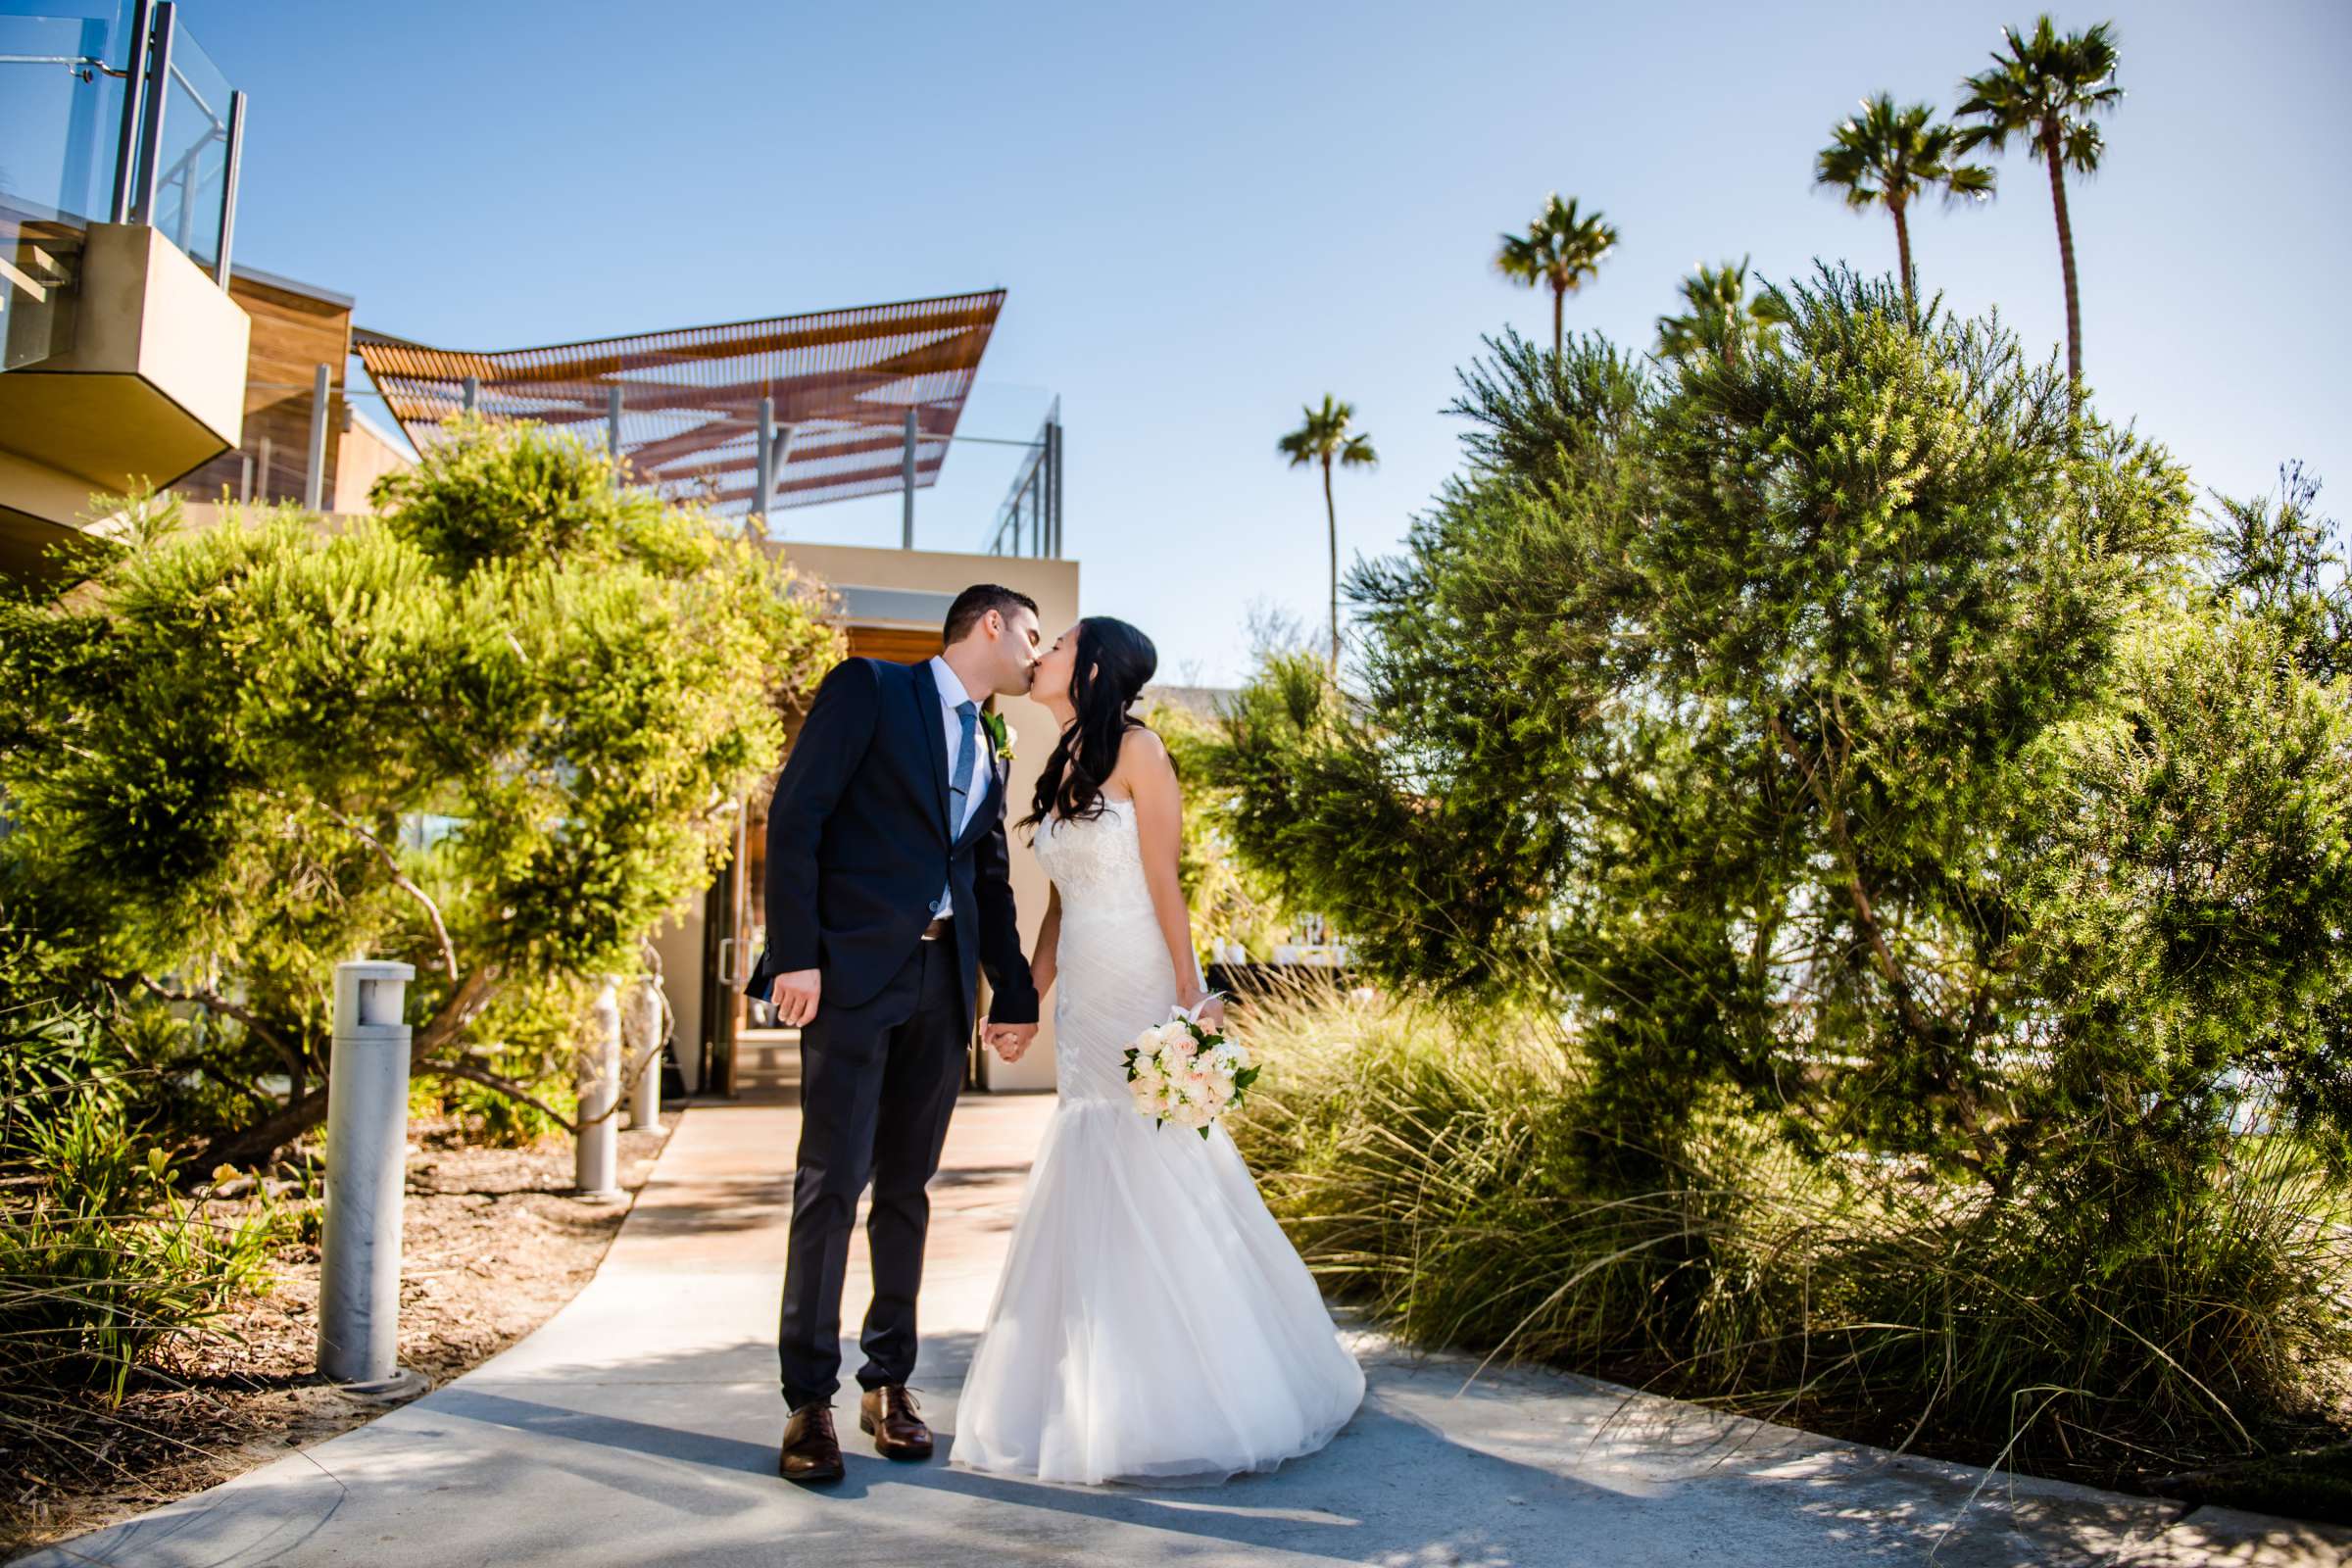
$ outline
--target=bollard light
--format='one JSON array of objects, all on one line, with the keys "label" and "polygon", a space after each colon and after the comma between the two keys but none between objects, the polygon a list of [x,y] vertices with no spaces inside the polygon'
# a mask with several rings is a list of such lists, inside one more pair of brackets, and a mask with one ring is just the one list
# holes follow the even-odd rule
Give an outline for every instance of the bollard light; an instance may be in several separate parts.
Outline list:
[{"label": "bollard light", "polygon": [[415,970],[405,962],[361,959],[336,966],[328,1095],[326,1197],[322,1232],[318,1361],[319,1373],[339,1383],[387,1386],[403,1380],[396,1360],[411,1033],[404,1019],[405,989]]},{"label": "bollard light", "polygon": [[662,999],[659,982],[651,975],[642,977],[632,991],[634,1009],[632,1028],[638,1055],[631,1091],[629,1131],[659,1127],[662,1097]]},{"label": "bollard light", "polygon": [[619,1197],[617,1178],[617,1109],[621,1070],[621,1016],[616,980],[607,979],[594,1004],[589,1046],[579,1054],[577,1073],[577,1131],[575,1145],[575,1190],[579,1198],[601,1200]]}]

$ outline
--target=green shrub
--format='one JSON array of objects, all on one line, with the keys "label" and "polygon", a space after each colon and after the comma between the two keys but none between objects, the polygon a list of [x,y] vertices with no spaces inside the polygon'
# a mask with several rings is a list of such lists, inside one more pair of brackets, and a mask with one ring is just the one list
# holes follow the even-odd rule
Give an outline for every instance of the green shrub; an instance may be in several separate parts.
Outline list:
[{"label": "green shrub", "polygon": [[119,1400],[135,1367],[216,1311],[262,1270],[274,1220],[267,1213],[221,1229],[174,1190],[172,1156],[147,1136],[133,1109],[155,1085],[107,1027],[107,1015],[75,989],[74,967],[23,929],[0,926],[0,1424],[34,1443],[53,1436],[91,1392]]},{"label": "green shrub", "polygon": [[2273,1450],[2324,1416],[2347,1357],[2344,1184],[2352,1147],[2352,692],[2341,672],[2352,595],[2307,481],[2201,520],[2185,471],[2158,445],[2100,417],[1998,324],[1915,306],[1894,286],[1829,270],[1775,296],[1782,328],[1748,354],[1642,362],[1592,337],[1550,353],[1508,336],[1462,374],[1465,461],[1393,557],[1355,571],[1359,650],[1343,682],[1308,660],[1270,659],[1237,699],[1209,761],[1242,858],[1348,930],[1360,968],[1450,1020],[1377,1025],[1334,1065],[1300,1068],[1325,1101],[1289,1111],[1279,1067],[1251,1123],[1309,1250],[1414,1336],[1601,1367],[1749,1408],[1818,1410],[1846,1430],[2099,1476]]},{"label": "green shrub", "polygon": [[[1960,1457],[2106,1482],[2132,1482],[2303,1444],[2352,1347],[2352,1235],[2338,1221],[2328,1168],[2288,1135],[2239,1138],[2227,1156],[2119,1218],[2095,1191],[2099,1162],[2004,1199],[1936,1182],[1919,1159],[1803,1159],[1765,1118],[1723,1097],[1701,1107],[1677,1147],[1626,1151],[1595,1107],[1592,1062],[1557,1023],[1508,1011],[1464,1020],[1389,1006],[1279,1001],[1254,1004],[1244,1026],[1268,1069],[1235,1130],[1274,1207],[1320,1277],[1414,1341],[1574,1367],[1737,1410]],[[1621,1181],[1636,1166],[1657,1174],[1640,1188]]]},{"label": "green shrub", "polygon": [[0,1345],[6,1345],[7,1382],[14,1388],[101,1389],[118,1399],[132,1369],[167,1340],[196,1327],[261,1275],[272,1230],[271,1219],[258,1215],[222,1231],[173,1190],[172,1161],[162,1148],[139,1145],[119,1106],[87,1094],[36,1120],[23,1167],[30,1195],[14,1194],[0,1215]]},{"label": "green shrub", "polygon": [[619,485],[606,456],[572,436],[539,427],[466,424],[380,489],[386,515],[338,530],[290,509],[244,509],[215,528],[184,532],[170,497],[128,504],[138,523],[122,548],[91,546],[82,582],[49,579],[0,588],[0,786],[14,830],[0,837],[0,906],[75,950],[118,998],[168,998],[174,1008],[189,1118],[211,1137],[196,1164],[261,1162],[321,1121],[332,964],[362,952],[414,961],[417,1071],[459,1062],[479,1073],[497,1050],[472,1031],[503,992],[631,965],[644,932],[708,877],[728,841],[729,808],[775,766],[788,710],[840,652],[821,595],[741,530]]}]

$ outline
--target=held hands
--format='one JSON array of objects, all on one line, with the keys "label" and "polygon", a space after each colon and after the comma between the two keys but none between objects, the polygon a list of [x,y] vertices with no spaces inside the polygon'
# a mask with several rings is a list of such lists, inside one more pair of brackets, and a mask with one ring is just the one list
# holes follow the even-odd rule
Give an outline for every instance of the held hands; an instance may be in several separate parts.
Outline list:
[{"label": "held hands", "polygon": [[1039,1024],[990,1023],[985,1030],[985,1043],[1007,1064],[1017,1062],[1033,1041],[1039,1029]]},{"label": "held hands", "polygon": [[811,968],[779,974],[772,980],[770,1001],[775,1009],[779,1025],[787,1027],[803,1027],[814,1018],[817,1010],[820,989],[820,970]]}]

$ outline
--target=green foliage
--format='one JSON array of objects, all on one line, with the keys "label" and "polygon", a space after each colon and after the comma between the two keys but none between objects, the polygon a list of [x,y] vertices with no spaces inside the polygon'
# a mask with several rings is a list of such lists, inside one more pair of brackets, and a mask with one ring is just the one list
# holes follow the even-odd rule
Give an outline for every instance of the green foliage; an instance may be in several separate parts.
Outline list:
[{"label": "green foliage", "polygon": [[[2352,1317],[2329,1285],[2352,1268],[2343,1233],[2324,1220],[2327,1173],[2287,1139],[2247,1140],[2203,1174],[2135,1208],[2013,1202],[1938,1189],[1907,1162],[1796,1159],[1765,1120],[1717,1098],[1693,1117],[1674,1149],[1615,1150],[1623,1130],[1595,1121],[1594,1063],[1555,1023],[1509,1012],[1454,1021],[1411,1009],[1257,1004],[1244,1024],[1267,1076],[1232,1127],[1275,1209],[1324,1281],[1416,1340],[1579,1367],[1737,1411],[1805,1423],[1870,1441],[2112,1484],[2307,1443],[2311,1430],[2293,1418],[2352,1348]],[[1637,1165],[1651,1177],[1636,1188],[1594,1176]]]},{"label": "green foliage", "polygon": [[578,1112],[575,1073],[580,1025],[602,984],[597,978],[556,974],[507,986],[470,1027],[464,1061],[527,1092],[530,1100],[471,1079],[446,1076],[413,1083],[412,1112],[454,1117],[472,1139],[497,1148],[523,1148],[559,1133]]},{"label": "green foliage", "polygon": [[270,1233],[267,1218],[218,1229],[173,1191],[174,1162],[133,1110],[147,1078],[110,1034],[96,1004],[71,999],[73,974],[41,938],[19,928],[0,928],[0,1426],[38,1437],[57,1411],[92,1389],[118,1400],[134,1366],[166,1342],[200,1322],[260,1274]]},{"label": "green foliage", "polygon": [[1658,318],[1659,354],[1672,360],[1704,354],[1730,361],[1748,353],[1769,352],[1778,346],[1778,328],[1787,320],[1786,299],[1771,290],[1751,297],[1747,292],[1748,261],[1714,268],[1703,265],[1680,286],[1687,309],[1682,314]]},{"label": "green foliage", "polygon": [[2120,56],[2112,24],[2100,23],[2080,33],[2060,34],[2049,15],[2042,15],[2030,34],[2013,27],[2003,28],[2004,51],[1993,54],[1991,69],[1963,79],[1958,118],[1971,122],[1963,135],[1962,152],[1983,144],[2003,152],[2012,136],[2026,142],[2032,156],[2053,167],[2087,173],[2096,172],[2105,147],[2097,119],[2121,104],[2125,92],[2115,79]]},{"label": "green foliage", "polygon": [[1939,191],[1946,204],[1990,198],[1996,179],[1990,168],[1959,161],[1969,143],[1957,127],[1935,121],[1933,105],[1919,103],[1897,108],[1889,94],[1881,93],[1862,101],[1860,117],[1847,117],[1834,130],[1832,143],[1816,156],[1815,185],[1839,190],[1849,208],[1884,207],[1893,220],[1898,239],[1898,271],[1907,299],[1916,288],[1907,216],[1908,208],[1923,194]]},{"label": "green foliage", "polygon": [[1241,858],[1347,928],[1359,966],[1451,1020],[1438,1047],[1369,1033],[1321,1089],[1276,1087],[1264,1157],[1304,1183],[1289,1211],[1313,1250],[1420,1336],[1655,1373],[1681,1391],[1830,1404],[1852,1431],[1899,1442],[1911,1420],[1975,1456],[2121,1469],[2138,1445],[2184,1463],[2263,1449],[2313,1408],[2350,1348],[2340,1232],[2352,1120],[2352,707],[2334,662],[2346,589],[2304,490],[2200,527],[2185,475],[2161,448],[2074,408],[2068,380],[2027,361],[1997,323],[1951,319],[1884,283],[1828,271],[1774,295],[1786,317],[1773,352],[1638,361],[1593,338],[1549,355],[1507,337],[1462,377],[1467,460],[1393,558],[1357,568],[1361,687],[1344,688],[1311,660],[1265,660],[1207,758]]},{"label": "green foliage", "polygon": [[1217,744],[1215,725],[1185,709],[1163,704],[1152,707],[1145,718],[1165,744],[1183,785],[1183,821],[1179,872],[1197,941],[1237,940],[1254,956],[1264,956],[1287,935],[1293,919],[1269,877],[1238,858],[1225,817],[1235,804],[1231,793],[1214,784],[1210,770]]},{"label": "green foliage", "polygon": [[1563,300],[1596,274],[1599,264],[1610,254],[1620,235],[1598,211],[1580,214],[1578,198],[1564,200],[1554,191],[1524,234],[1501,234],[1495,263],[1502,274],[1529,287],[1549,287],[1553,301],[1554,354],[1560,353],[1563,345]]},{"label": "green foliage", "polygon": [[153,505],[149,533],[74,589],[28,587],[0,605],[0,782],[18,830],[0,843],[0,898],[129,989],[157,988],[207,1009],[218,1076],[234,1084],[278,1071],[293,1085],[284,1113],[260,1116],[230,1157],[258,1157],[318,1117],[331,964],[361,952],[415,960],[420,1068],[427,1071],[504,987],[634,966],[641,935],[709,875],[735,801],[776,762],[782,709],[809,687],[839,650],[817,598],[759,545],[616,484],[606,458],[575,439],[528,426],[470,425],[381,489],[390,514],[335,532],[291,510],[238,514],[211,531],[175,532],[174,504]]},{"label": "green foliage", "polygon": [[2221,510],[2212,537],[2214,592],[2224,605],[2274,626],[2298,669],[2324,685],[2352,674],[2352,581],[2338,524],[2317,514],[2320,481],[2295,463],[2281,466],[2278,498],[2218,499]]}]

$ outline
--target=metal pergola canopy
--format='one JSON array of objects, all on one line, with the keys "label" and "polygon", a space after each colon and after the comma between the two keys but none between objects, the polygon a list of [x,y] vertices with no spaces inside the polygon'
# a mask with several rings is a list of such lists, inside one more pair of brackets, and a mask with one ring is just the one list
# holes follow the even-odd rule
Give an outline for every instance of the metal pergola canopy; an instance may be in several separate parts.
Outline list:
[{"label": "metal pergola canopy", "polygon": [[[608,441],[626,462],[634,479],[725,514],[772,512],[902,489],[907,416],[914,416],[915,485],[935,483],[1005,295],[1000,290],[540,347],[488,352],[438,349],[365,329],[354,330],[353,347],[406,433],[421,449],[438,438],[442,424],[469,406],[487,417],[532,419]],[[760,496],[762,400],[772,408],[776,430],[773,490]]]}]

